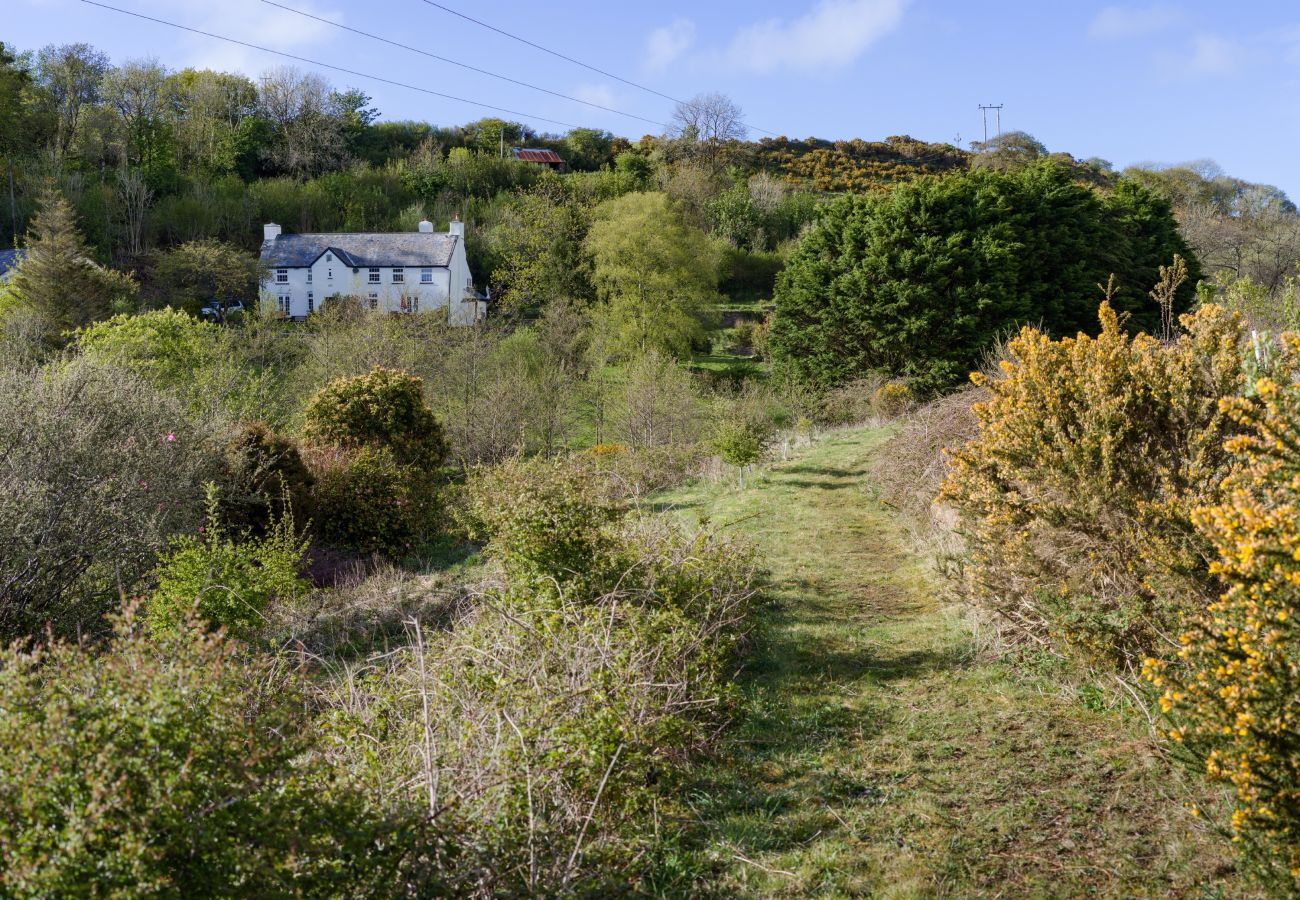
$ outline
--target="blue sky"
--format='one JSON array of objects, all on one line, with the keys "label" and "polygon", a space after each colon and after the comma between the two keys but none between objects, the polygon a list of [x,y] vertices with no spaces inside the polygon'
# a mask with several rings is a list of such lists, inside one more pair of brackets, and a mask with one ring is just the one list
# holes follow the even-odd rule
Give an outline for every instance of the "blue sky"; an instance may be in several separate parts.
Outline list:
[{"label": "blue sky", "polygon": [[[1231,175],[1278,185],[1300,199],[1296,148],[1300,134],[1300,3],[1270,0],[1127,3],[1058,2],[1054,0],[753,0],[743,3],[664,0],[651,4],[517,0],[440,0],[443,4],[676,98],[717,89],[738,101],[755,127],[788,136],[879,138],[893,133],[964,144],[982,135],[979,103],[1004,103],[1003,128],[1027,130],[1053,150],[1107,158],[1118,165],[1213,158]],[[366,39],[252,0],[104,0],[122,7],[372,74],[565,122],[606,129],[635,138],[657,127],[517,87]],[[667,121],[672,103],[533,50],[415,0],[276,0],[316,15],[656,121]],[[115,58],[152,57],[173,68],[198,65],[256,74],[285,60],[132,19],[73,0],[7,0],[0,39],[21,49],[72,41],[92,42]],[[450,125],[489,114],[484,110],[357,77],[322,71],[333,83],[365,89],[386,118],[415,118]],[[545,121],[531,120],[539,130],[564,130]]]}]

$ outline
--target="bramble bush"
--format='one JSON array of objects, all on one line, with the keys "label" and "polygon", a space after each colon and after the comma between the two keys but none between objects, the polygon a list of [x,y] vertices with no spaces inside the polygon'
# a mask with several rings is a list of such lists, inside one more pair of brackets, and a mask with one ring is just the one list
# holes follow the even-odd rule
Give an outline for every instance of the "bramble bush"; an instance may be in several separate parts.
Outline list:
[{"label": "bramble bush", "polygon": [[379,806],[357,785],[326,765],[319,731],[308,715],[302,680],[279,659],[242,653],[237,642],[223,634],[182,628],[164,635],[145,634],[128,610],[101,652],[61,641],[27,650],[13,645],[0,655],[0,893],[7,897],[94,896],[427,896],[447,889],[437,881],[443,849],[439,834],[416,807]]},{"label": "bramble bush", "polygon": [[[1159,703],[1172,721],[1168,736],[1186,748],[1212,779],[1232,783],[1237,800],[1232,822],[1234,838],[1256,870],[1280,896],[1300,892],[1300,439],[1300,390],[1287,378],[1262,377],[1256,384],[1258,403],[1238,398],[1224,400],[1224,409],[1247,430],[1228,443],[1240,466],[1225,482],[1222,497],[1197,511],[1195,519],[1218,554],[1211,571],[1226,584],[1226,592],[1190,617],[1182,632],[1176,658],[1148,658],[1143,674],[1163,691]],[[1290,360],[1300,355],[1300,337],[1284,335]]]},{"label": "bramble bush", "polygon": [[365,448],[381,448],[389,451],[397,464],[420,466],[430,470],[438,468],[447,456],[447,446],[442,426],[425,403],[421,378],[377,366],[367,375],[337,379],[318,392],[306,405],[304,434],[310,440],[350,450]]},{"label": "bramble bush", "polygon": [[489,587],[449,633],[418,629],[404,653],[382,657],[368,676],[339,687],[334,698],[338,752],[368,780],[406,792],[433,808],[454,807],[476,851],[456,880],[473,883],[479,896],[595,896],[626,891],[663,848],[662,837],[692,815],[681,799],[685,763],[714,739],[732,700],[729,680],[737,643],[744,637],[756,576],[752,551],[714,534],[687,534],[660,521],[631,521],[612,531],[608,549],[624,566],[612,589],[596,594],[529,592],[524,584]]},{"label": "bramble bush", "polygon": [[1055,340],[1029,327],[1009,342],[1000,377],[972,376],[991,396],[975,406],[979,435],[953,455],[940,497],[957,509],[970,555],[966,573],[968,594],[1015,634],[1119,666],[1133,665],[1179,628],[1183,615],[1200,608],[1216,589],[1208,568],[1212,548],[1191,522],[1192,509],[1218,501],[1220,483],[1233,462],[1222,444],[1237,428],[1219,408],[1219,398],[1243,393],[1243,330],[1238,317],[1210,305],[1180,319],[1184,332],[1167,344],[1146,334],[1126,335],[1113,308],[1102,304],[1100,334]]},{"label": "bramble bush", "polygon": [[173,539],[170,550],[163,556],[157,571],[158,584],[151,596],[147,608],[149,623],[155,632],[170,631],[187,624],[194,616],[212,626],[227,628],[231,633],[248,640],[267,621],[264,612],[269,603],[291,601],[310,587],[298,574],[305,563],[307,543],[295,529],[292,514],[271,521],[264,537],[228,533],[221,519],[215,486],[209,485],[206,525],[201,536],[183,535]]}]

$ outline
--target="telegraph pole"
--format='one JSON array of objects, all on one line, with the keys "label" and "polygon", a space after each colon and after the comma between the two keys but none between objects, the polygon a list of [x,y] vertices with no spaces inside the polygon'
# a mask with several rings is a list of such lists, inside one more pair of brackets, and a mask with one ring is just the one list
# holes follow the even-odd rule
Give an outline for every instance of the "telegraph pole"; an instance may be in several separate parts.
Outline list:
[{"label": "telegraph pole", "polygon": [[998,137],[1002,133],[1001,126],[1001,111],[1004,104],[982,104],[977,107],[981,110],[983,118],[984,144],[988,142],[988,133],[987,112],[990,110],[996,110],[996,127]]}]

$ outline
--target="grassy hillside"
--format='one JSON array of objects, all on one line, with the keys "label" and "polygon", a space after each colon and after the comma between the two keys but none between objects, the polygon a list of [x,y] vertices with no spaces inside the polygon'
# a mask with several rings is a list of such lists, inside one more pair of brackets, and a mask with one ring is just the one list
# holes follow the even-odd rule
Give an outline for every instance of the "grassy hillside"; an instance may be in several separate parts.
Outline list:
[{"label": "grassy hillside", "polygon": [[1105,684],[1068,683],[1047,665],[1011,664],[981,650],[969,622],[945,604],[924,558],[911,548],[898,517],[874,499],[869,473],[872,456],[890,433],[885,428],[836,431],[737,491],[733,484],[698,484],[660,497],[660,506],[689,521],[709,520],[745,533],[758,544],[771,570],[770,600],[742,682],[743,710],[718,754],[700,772],[690,798],[698,823],[695,891],[761,896],[969,896],[973,895],[1240,896],[1227,843],[1184,807],[1194,799],[1204,810],[1215,805],[1171,768],[1121,690]]}]

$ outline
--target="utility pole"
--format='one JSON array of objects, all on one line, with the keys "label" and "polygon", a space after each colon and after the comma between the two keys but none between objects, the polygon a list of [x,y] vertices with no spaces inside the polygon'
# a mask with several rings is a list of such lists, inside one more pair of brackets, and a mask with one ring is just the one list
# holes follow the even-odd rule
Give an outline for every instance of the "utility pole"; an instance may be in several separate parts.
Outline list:
[{"label": "utility pole", "polygon": [[987,112],[990,110],[996,110],[996,127],[998,137],[1002,133],[1001,124],[1001,111],[1004,104],[982,104],[977,107],[981,110],[983,118],[983,123],[984,143],[987,144],[988,140],[988,131]]}]

